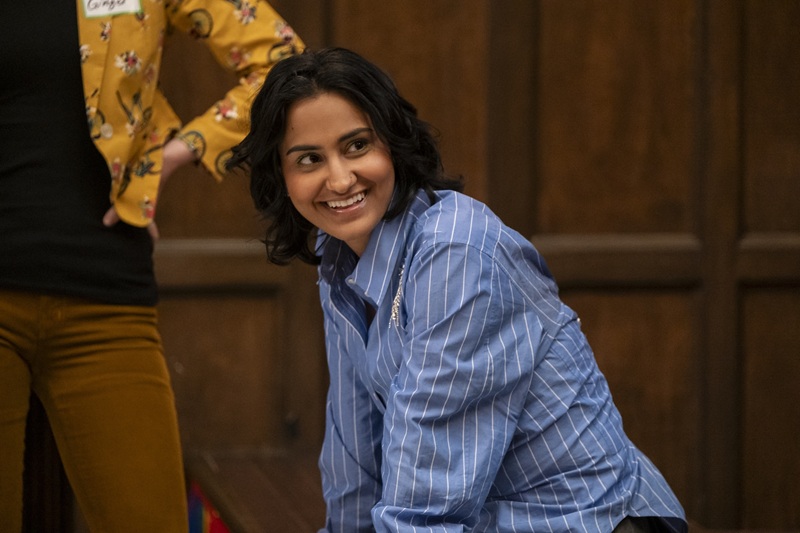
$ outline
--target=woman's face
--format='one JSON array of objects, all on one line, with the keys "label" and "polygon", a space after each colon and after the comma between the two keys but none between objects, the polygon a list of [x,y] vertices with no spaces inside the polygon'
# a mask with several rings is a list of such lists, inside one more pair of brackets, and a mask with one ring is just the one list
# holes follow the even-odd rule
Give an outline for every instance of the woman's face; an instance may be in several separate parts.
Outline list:
[{"label": "woman's face", "polygon": [[324,93],[296,102],[289,108],[284,139],[280,147],[282,169],[290,199],[299,213],[311,223],[328,234],[345,242],[359,257],[365,251],[371,233],[387,211],[394,190],[395,176],[389,150],[376,134],[367,115],[348,100],[334,93]]}]

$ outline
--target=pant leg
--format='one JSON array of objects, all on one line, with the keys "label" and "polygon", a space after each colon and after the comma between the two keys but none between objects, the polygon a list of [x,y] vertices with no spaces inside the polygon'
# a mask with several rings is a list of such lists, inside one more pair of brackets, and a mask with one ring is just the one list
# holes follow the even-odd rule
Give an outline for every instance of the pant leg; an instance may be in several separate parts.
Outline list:
[{"label": "pant leg", "polygon": [[32,346],[30,328],[34,322],[31,314],[35,308],[35,300],[22,298],[15,294],[0,291],[0,531],[12,533],[20,532],[22,525],[23,476],[25,428],[30,396],[30,373],[29,368],[21,353],[30,350]]},{"label": "pant leg", "polygon": [[658,517],[635,517],[627,516],[613,531],[613,533],[668,533],[672,532],[685,531],[684,527],[676,526],[676,528],[671,527],[669,523],[664,522],[664,520]]},{"label": "pant leg", "polygon": [[46,409],[65,469],[79,505],[92,533],[150,532],[184,533],[189,529],[183,468],[174,399],[157,329],[155,308],[97,305],[69,299],[52,299],[52,306],[46,312],[48,337],[41,340],[43,357],[37,361],[33,377],[33,387]]},{"label": "pant leg", "polygon": [[650,533],[650,530],[640,525],[637,520],[631,518],[631,517],[627,517],[614,528],[613,533]]}]

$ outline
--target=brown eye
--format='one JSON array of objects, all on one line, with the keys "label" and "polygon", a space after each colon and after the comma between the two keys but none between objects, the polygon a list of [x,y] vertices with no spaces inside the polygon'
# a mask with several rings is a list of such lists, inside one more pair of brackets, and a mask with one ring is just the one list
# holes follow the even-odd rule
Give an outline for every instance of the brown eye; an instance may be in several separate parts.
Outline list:
[{"label": "brown eye", "polygon": [[347,148],[347,153],[356,153],[364,151],[369,145],[368,140],[364,139],[356,139],[349,144]]},{"label": "brown eye", "polygon": [[315,164],[321,161],[320,155],[313,153],[307,153],[298,158],[297,164],[301,166],[306,166]]}]

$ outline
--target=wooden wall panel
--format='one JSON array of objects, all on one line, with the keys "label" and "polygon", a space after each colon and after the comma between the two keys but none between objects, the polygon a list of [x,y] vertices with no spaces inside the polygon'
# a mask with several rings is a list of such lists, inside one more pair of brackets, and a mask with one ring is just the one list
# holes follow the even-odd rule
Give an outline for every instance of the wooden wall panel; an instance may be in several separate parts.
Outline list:
[{"label": "wooden wall panel", "polygon": [[308,47],[317,48],[324,46],[330,41],[332,10],[332,0],[269,0],[272,6],[294,29]]},{"label": "wooden wall panel", "polygon": [[487,123],[487,201],[495,212],[510,226],[526,236],[534,234],[537,226],[537,190],[539,182],[537,167],[539,156],[537,117],[538,100],[538,79],[539,15],[538,2],[527,0],[508,0],[492,3],[490,18],[489,56],[485,74],[488,80]]},{"label": "wooden wall panel", "polygon": [[692,317],[697,313],[698,300],[693,291],[681,291],[650,289],[610,290],[573,290],[563,292],[564,301],[580,315],[583,329],[593,349],[599,365],[608,380],[614,400],[622,415],[626,432],[631,439],[662,471],[681,501],[687,501],[692,493],[696,473],[700,466],[696,444],[698,436],[699,398],[697,394],[697,366],[699,359],[694,339],[698,333]]},{"label": "wooden wall panel", "polygon": [[800,212],[797,208],[797,200],[800,196],[800,180],[797,173],[800,168],[800,75],[800,32],[796,31],[800,23],[800,3],[793,0],[779,0],[770,2],[767,9],[764,2],[752,1],[745,2],[743,46],[743,112],[744,148],[743,161],[745,196],[744,230],[750,232],[800,232]]},{"label": "wooden wall panel", "polygon": [[351,48],[378,64],[390,73],[403,95],[417,107],[421,117],[434,125],[441,133],[441,148],[446,170],[454,174],[463,174],[467,179],[467,191],[482,200],[487,197],[486,169],[487,93],[488,82],[485,72],[488,55],[489,2],[485,0],[412,0],[377,4],[369,0],[332,0],[331,44]]},{"label": "wooden wall panel", "polygon": [[538,233],[663,232],[683,232],[693,228],[692,190],[696,93],[693,74],[696,40],[694,4],[688,0],[656,4],[627,0],[608,2],[541,2],[538,35],[540,41],[537,83],[537,128],[539,132],[539,195],[534,201]]},{"label": "wooden wall panel", "polygon": [[255,448],[279,448],[287,445],[281,415],[283,411],[282,399],[286,382],[282,367],[282,333],[286,328],[274,294],[220,294],[216,296],[186,293],[167,293],[160,306],[160,325],[167,359],[172,375],[185,449],[189,451]]},{"label": "wooden wall panel", "polygon": [[744,291],[742,308],[743,412],[743,480],[742,484],[743,526],[753,528],[800,528],[800,462],[797,458],[800,429],[800,330],[800,286],[788,288],[755,288]]},{"label": "wooden wall panel", "polygon": [[800,160],[800,72],[796,67],[800,58],[800,38],[794,30],[800,22],[800,4],[788,1],[772,2],[767,10],[762,2],[744,2],[742,40],[742,161],[743,207],[741,229],[745,236],[740,243],[739,273],[748,286],[742,295],[741,318],[742,431],[741,520],[744,527],[800,528],[800,463],[797,459],[797,436],[800,431],[800,411],[794,407],[800,400],[796,384],[800,378],[800,333],[797,327],[800,321]]}]

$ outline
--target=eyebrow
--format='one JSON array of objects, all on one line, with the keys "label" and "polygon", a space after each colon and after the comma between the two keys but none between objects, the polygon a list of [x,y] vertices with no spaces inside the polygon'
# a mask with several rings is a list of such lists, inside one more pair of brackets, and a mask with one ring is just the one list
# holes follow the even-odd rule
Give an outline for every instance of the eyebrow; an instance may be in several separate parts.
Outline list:
[{"label": "eyebrow", "polygon": [[[336,140],[340,143],[357,136],[365,132],[373,133],[372,128],[368,127],[361,127],[344,134]],[[296,145],[291,147],[287,150],[285,155],[288,155],[294,152],[316,150],[320,148],[319,146],[311,145]]]}]

